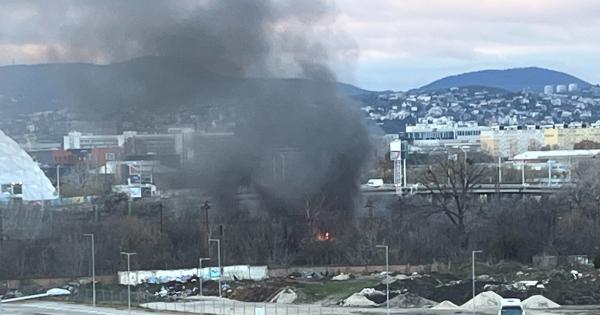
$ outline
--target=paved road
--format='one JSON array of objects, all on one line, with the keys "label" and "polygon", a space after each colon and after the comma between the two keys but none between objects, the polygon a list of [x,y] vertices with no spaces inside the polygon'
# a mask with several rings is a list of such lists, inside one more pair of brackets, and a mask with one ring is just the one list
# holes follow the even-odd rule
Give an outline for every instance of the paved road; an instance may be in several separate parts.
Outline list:
[{"label": "paved road", "polygon": [[[129,315],[127,309],[117,309],[102,307],[95,308],[91,306],[86,305],[66,303],[46,301],[34,301],[36,302],[8,303],[4,303],[1,305],[2,309],[2,315],[22,315],[26,314],[31,315],[114,315]],[[172,312],[163,312],[139,310],[131,310],[131,315],[146,315],[169,314],[176,314]]]},{"label": "paved road", "polygon": [[[155,309],[146,311],[137,309],[130,311],[134,315],[181,314],[172,310],[189,313],[204,313],[238,315],[255,315],[254,307],[266,307],[266,312],[255,314],[276,315],[340,315],[361,314],[382,315],[386,314],[386,308],[356,308],[322,307],[318,305],[281,305],[258,303],[247,303],[237,302],[235,307],[221,306],[217,300],[214,306],[212,300],[171,303],[159,303],[147,305]],[[85,305],[46,301],[34,301],[30,302],[2,304],[2,315],[112,315],[127,315],[128,311],[124,309],[117,309],[102,307],[95,308]],[[555,315],[559,314],[580,315],[587,315],[600,314],[600,306],[579,306],[545,311],[541,310],[528,310],[527,315]],[[391,314],[433,315],[472,314],[467,310],[398,309],[393,308]],[[497,314],[496,310],[491,309],[477,314]]]}]

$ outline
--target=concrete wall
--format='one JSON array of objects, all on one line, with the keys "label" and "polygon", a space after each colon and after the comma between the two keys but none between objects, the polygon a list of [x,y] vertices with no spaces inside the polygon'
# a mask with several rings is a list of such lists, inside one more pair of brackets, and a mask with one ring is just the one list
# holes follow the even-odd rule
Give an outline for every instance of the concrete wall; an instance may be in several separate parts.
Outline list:
[{"label": "concrete wall", "polygon": [[[386,267],[385,265],[367,265],[363,266],[316,266],[312,267],[308,266],[295,266],[276,268],[269,268],[269,277],[286,277],[292,273],[297,272],[303,273],[304,272],[317,272],[335,274],[342,273],[365,274],[385,271]],[[389,271],[392,272],[403,273],[407,274],[415,272],[421,273],[435,271],[442,272],[447,268],[443,265],[433,264],[431,265],[389,265]]]}]

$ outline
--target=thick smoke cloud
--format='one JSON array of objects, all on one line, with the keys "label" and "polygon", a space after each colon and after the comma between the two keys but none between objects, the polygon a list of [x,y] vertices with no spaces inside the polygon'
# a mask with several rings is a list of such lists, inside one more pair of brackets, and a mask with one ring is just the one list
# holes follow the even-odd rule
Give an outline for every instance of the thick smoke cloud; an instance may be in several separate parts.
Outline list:
[{"label": "thick smoke cloud", "polygon": [[[141,56],[162,56],[149,63],[136,62],[124,64],[113,73],[105,75],[103,68],[91,69],[85,78],[65,74],[68,86],[78,87],[71,90],[73,104],[83,104],[107,116],[133,108],[137,111],[203,107],[208,105],[233,113],[236,122],[234,138],[208,147],[197,147],[193,174],[197,184],[208,188],[224,210],[240,186],[251,187],[259,193],[263,206],[277,214],[284,214],[316,205],[347,216],[352,209],[358,181],[369,148],[367,133],[357,113],[351,110],[351,105],[337,93],[334,74],[329,65],[339,54],[326,48],[313,34],[323,31],[335,17],[335,9],[322,1],[214,0],[198,1],[63,1],[51,8],[51,14],[64,15],[63,27],[59,35],[61,48],[53,52],[58,60],[92,60],[110,62]],[[294,77],[298,79],[279,80],[280,77]],[[342,47],[354,47],[346,42]]]}]

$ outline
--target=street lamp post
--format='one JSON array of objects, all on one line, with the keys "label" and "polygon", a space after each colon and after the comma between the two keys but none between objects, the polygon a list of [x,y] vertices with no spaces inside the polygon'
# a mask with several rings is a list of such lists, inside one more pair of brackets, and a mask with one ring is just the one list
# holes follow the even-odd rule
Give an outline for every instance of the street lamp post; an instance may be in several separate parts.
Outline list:
[{"label": "street lamp post", "polygon": [[95,246],[94,235],[95,234],[92,233],[88,234],[84,234],[85,237],[90,237],[91,239],[91,250],[92,270],[92,290],[93,296],[92,298],[93,306],[96,307],[96,289],[95,268]]},{"label": "street lamp post", "polygon": [[388,245],[376,245],[376,248],[383,248],[385,249],[386,263],[386,302],[387,314],[390,314],[389,287],[389,281],[390,283],[389,274],[389,249]]},{"label": "street lamp post", "polygon": [[137,254],[134,252],[120,252],[121,255],[125,255],[127,258],[127,277],[128,297],[128,313],[131,314],[131,294],[130,287],[131,289],[130,280],[130,256]]},{"label": "street lamp post", "polygon": [[202,262],[210,260],[210,258],[199,258],[199,273],[198,271],[199,279],[199,295],[202,296],[203,296],[203,285]]},{"label": "street lamp post", "polygon": [[498,156],[498,183],[501,184],[502,182],[502,157],[500,156]]},{"label": "street lamp post", "polygon": [[219,297],[222,297],[222,277],[221,258],[220,243],[220,239],[209,239],[209,243],[212,242],[216,242],[217,244],[217,256],[218,260],[219,276],[218,282],[219,288]]},{"label": "street lamp post", "polygon": [[521,172],[522,186],[525,186],[525,167],[526,165],[524,160],[521,164]]},{"label": "street lamp post", "polygon": [[547,161],[548,169],[548,186],[551,186],[552,174],[552,161],[550,160]]},{"label": "street lamp post", "polygon": [[60,166],[58,163],[56,166],[57,185],[57,194],[60,199]]},{"label": "street lamp post", "polygon": [[474,301],[475,295],[475,289],[476,291],[475,284],[475,255],[478,253],[483,253],[483,251],[481,250],[473,250],[472,253],[472,299],[472,313],[475,314],[475,299]]}]

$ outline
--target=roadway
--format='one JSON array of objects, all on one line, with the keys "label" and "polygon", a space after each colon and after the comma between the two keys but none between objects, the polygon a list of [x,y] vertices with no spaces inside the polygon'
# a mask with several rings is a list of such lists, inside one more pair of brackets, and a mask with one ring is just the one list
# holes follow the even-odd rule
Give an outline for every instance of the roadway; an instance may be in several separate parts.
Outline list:
[{"label": "roadway", "polygon": [[[252,315],[256,314],[273,315],[281,315],[285,314],[294,315],[340,315],[363,314],[382,315],[386,314],[386,308],[382,307],[376,308],[365,308],[323,307],[317,304],[291,304],[255,303],[235,301],[236,307],[229,305],[221,308],[218,301],[215,306],[212,298],[206,300],[169,303],[150,303],[145,305],[152,310],[133,309],[130,314],[137,315],[150,315],[165,314],[172,315],[186,313],[229,315]],[[1,315],[61,315],[125,315],[129,314],[126,308],[119,309],[104,307],[93,307],[88,305],[49,301],[30,301],[28,302],[10,303],[2,304]],[[600,306],[567,306],[556,309],[542,310],[527,310],[528,315],[551,315],[560,314],[585,315],[600,314]],[[468,310],[456,309],[451,310],[391,308],[391,313],[400,314],[443,315],[461,313],[472,313]],[[480,309],[475,314],[485,314],[493,315],[497,314],[497,309]],[[266,306],[264,311],[255,313],[255,306]],[[227,300],[230,304],[232,300]]]},{"label": "roadway", "polygon": [[[475,184],[469,191],[469,193],[480,194],[493,194],[497,193],[508,194],[551,194],[566,188],[570,187],[570,184],[556,184],[550,185],[537,183],[533,184],[525,183],[526,184],[504,183],[499,185],[495,184]],[[441,189],[427,189],[424,185],[420,184],[409,185],[405,187],[397,187],[393,184],[384,184],[378,187],[370,187],[365,185],[361,186],[361,190],[364,195],[407,195],[440,193],[449,191],[451,188],[447,186],[441,186]]]},{"label": "roadway", "polygon": [[29,301],[27,302],[4,303],[0,306],[2,307],[0,314],[5,315],[81,315],[103,315],[107,314],[116,315],[126,315],[130,314],[134,315],[146,315],[169,314],[178,314],[171,312],[161,312],[146,310],[132,309],[131,313],[125,308],[118,309],[103,307],[97,307],[95,308],[89,305],[77,304],[49,301]]}]

